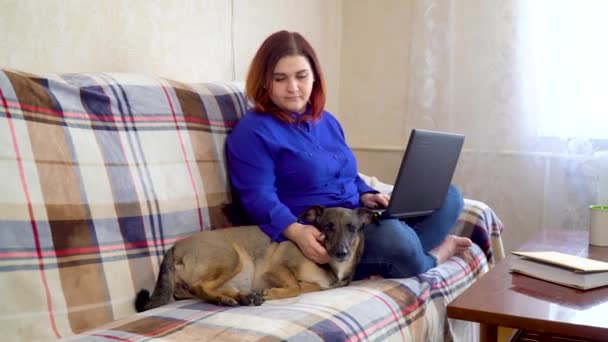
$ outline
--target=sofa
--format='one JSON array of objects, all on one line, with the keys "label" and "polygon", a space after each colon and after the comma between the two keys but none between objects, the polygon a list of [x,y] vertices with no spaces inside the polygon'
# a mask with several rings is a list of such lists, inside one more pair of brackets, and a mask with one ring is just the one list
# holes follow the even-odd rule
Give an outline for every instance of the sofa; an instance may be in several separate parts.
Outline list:
[{"label": "sofa", "polygon": [[[218,82],[187,84],[172,79],[125,73],[34,74],[5,68],[0,69],[0,282],[2,288],[1,339],[7,341],[48,341],[62,339],[77,341],[123,341],[146,340],[181,341],[394,341],[472,341],[478,339],[478,325],[446,318],[446,305],[503,258],[502,223],[487,204],[469,198],[452,232],[473,239],[473,247],[425,273],[406,279],[367,279],[351,283],[347,287],[311,293],[288,299],[267,301],[260,306],[222,307],[195,300],[184,300],[142,313],[135,313],[134,300],[139,289],[153,290],[162,256],[177,241],[199,231],[228,228],[248,223],[241,209],[235,204],[225,168],[224,145],[227,134],[247,109],[242,82]],[[391,187],[372,176],[362,175],[368,183],[390,194]]]}]

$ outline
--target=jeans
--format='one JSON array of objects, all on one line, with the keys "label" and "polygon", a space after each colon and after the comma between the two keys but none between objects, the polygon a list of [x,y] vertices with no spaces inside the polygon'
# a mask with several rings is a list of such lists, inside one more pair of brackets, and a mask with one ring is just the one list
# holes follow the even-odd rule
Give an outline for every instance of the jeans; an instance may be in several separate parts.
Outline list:
[{"label": "jeans", "polygon": [[365,247],[360,263],[357,268],[354,276],[354,280],[366,278],[372,275],[380,275],[386,278],[406,278],[422,273],[437,265],[437,260],[429,252],[443,241],[457,220],[463,208],[463,198],[461,193],[454,185],[450,185],[446,198],[441,208],[426,216],[409,218],[401,220],[395,219],[389,219],[381,220],[379,224],[372,223],[364,227],[365,241]]}]

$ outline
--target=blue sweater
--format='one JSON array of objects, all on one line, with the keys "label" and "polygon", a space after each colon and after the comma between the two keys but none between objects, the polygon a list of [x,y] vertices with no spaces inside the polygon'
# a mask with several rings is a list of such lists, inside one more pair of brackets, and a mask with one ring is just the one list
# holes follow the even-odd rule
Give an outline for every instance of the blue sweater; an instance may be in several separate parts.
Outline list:
[{"label": "blue sweater", "polygon": [[366,192],[378,192],[366,184],[358,175],[356,161],[353,153],[346,143],[342,128],[334,116],[325,111],[318,121],[289,124],[283,122],[270,115],[249,111],[237,124],[227,138],[226,147],[227,164],[231,182],[251,221],[255,224],[260,225],[263,231],[276,241],[284,240],[282,233],[289,225],[297,221],[297,216],[313,205],[318,204],[327,207],[341,207],[354,208],[359,206],[360,195]]}]

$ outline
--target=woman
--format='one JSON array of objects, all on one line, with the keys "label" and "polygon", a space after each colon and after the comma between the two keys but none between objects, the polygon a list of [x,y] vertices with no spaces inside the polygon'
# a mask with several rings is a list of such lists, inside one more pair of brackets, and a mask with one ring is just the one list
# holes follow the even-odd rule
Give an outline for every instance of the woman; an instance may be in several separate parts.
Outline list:
[{"label": "woman", "polygon": [[[358,175],[355,157],[346,143],[341,126],[329,112],[325,111],[325,87],[323,75],[317,56],[310,44],[299,34],[294,32],[281,31],[273,34],[264,41],[253,59],[246,80],[246,94],[254,106],[237,124],[227,140],[226,149],[229,173],[232,184],[250,219],[275,241],[288,239],[296,243],[306,257],[320,264],[328,262],[329,257],[323,245],[324,236],[314,227],[297,221],[297,216],[310,206],[316,204],[331,207],[339,206],[350,208],[387,206],[389,197],[368,186]],[[470,239],[448,235],[462,208],[462,195],[451,185],[443,206],[431,215],[404,221],[389,219],[365,229],[365,250],[355,275],[355,280],[378,274],[388,278],[404,278],[424,272],[471,245]]]}]

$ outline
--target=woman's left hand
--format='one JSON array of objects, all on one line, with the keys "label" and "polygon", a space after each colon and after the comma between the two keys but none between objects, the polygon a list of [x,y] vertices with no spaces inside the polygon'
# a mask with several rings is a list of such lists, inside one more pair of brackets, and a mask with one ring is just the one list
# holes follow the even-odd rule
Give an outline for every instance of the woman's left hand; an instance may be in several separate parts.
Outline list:
[{"label": "woman's left hand", "polygon": [[365,193],[361,195],[360,200],[364,206],[368,208],[375,209],[381,207],[387,208],[390,198],[388,195],[380,193]]}]

